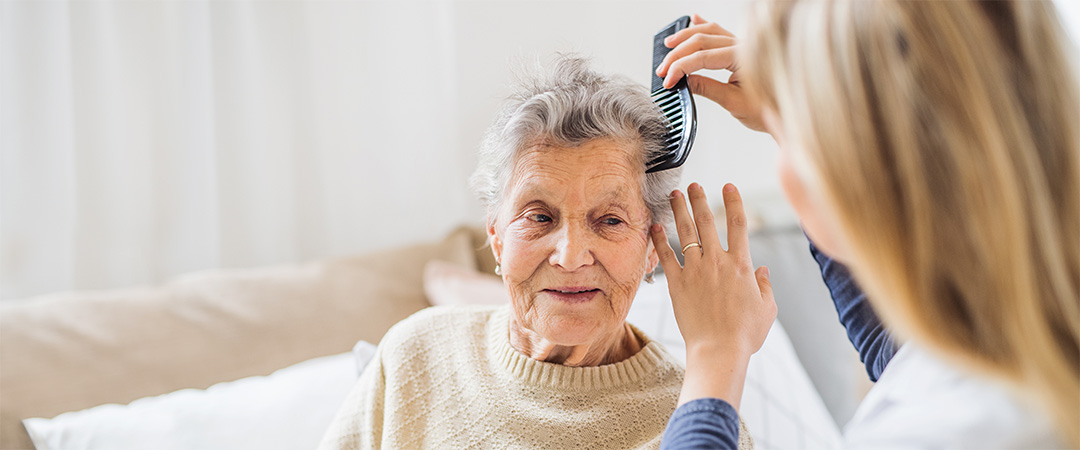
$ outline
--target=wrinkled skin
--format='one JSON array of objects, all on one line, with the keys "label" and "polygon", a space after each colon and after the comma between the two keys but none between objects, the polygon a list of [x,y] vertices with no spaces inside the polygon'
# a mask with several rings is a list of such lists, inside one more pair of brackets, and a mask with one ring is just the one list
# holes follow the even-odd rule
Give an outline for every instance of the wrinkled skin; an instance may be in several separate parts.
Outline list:
[{"label": "wrinkled skin", "polygon": [[514,348],[535,359],[572,366],[592,366],[617,362],[634,355],[643,345],[624,321],[644,274],[653,270],[658,261],[648,234],[651,215],[641,194],[644,168],[632,156],[633,145],[608,139],[596,139],[575,148],[537,146],[527,149],[517,161],[500,210],[489,222],[488,232],[511,302],[510,340]]}]

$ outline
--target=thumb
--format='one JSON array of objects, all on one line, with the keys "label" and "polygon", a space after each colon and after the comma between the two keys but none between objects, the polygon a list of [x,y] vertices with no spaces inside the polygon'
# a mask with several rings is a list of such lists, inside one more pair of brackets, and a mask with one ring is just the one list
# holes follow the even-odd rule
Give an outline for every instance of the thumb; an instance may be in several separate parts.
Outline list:
[{"label": "thumb", "polygon": [[713,101],[730,112],[734,112],[731,108],[736,108],[743,103],[740,98],[745,95],[739,87],[710,78],[697,75],[690,75],[688,78],[688,86],[693,94],[701,95]]},{"label": "thumb", "polygon": [[763,300],[773,302],[773,292],[768,266],[761,266],[755,272],[757,282],[762,295]]}]

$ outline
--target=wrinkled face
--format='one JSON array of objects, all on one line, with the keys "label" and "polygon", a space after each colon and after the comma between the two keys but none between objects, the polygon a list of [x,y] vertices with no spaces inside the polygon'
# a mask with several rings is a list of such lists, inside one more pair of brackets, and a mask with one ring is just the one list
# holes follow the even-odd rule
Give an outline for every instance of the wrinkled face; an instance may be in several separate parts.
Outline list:
[{"label": "wrinkled face", "polygon": [[558,345],[584,345],[611,334],[622,326],[637,289],[645,273],[655,268],[657,258],[647,234],[652,219],[641,193],[644,168],[638,166],[628,146],[613,140],[597,139],[575,148],[537,147],[526,150],[516,165],[500,210],[488,228],[496,258],[500,263],[505,284],[511,296],[513,313],[521,326]]}]

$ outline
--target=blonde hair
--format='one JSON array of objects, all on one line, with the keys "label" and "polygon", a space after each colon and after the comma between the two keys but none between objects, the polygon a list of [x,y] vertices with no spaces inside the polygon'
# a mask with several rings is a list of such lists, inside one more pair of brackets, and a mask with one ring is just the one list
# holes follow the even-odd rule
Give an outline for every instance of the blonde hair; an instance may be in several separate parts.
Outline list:
[{"label": "blonde hair", "polygon": [[1007,380],[1049,414],[1068,443],[1080,447],[1080,133],[1080,99],[1074,52],[1050,2],[916,2],[890,0],[874,2],[844,1],[767,2],[756,5],[742,56],[752,92],[781,117],[801,179],[839,224],[838,234],[845,237],[853,273],[888,327],[968,367]]}]

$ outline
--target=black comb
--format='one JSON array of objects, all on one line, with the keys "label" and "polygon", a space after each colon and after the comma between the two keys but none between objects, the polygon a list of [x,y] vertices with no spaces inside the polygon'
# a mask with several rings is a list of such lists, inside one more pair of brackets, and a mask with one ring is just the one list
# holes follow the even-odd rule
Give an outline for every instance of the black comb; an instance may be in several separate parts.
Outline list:
[{"label": "black comb", "polygon": [[664,45],[664,39],[689,26],[690,22],[689,16],[683,16],[665,27],[654,36],[651,94],[653,100],[661,109],[668,121],[669,129],[665,141],[664,154],[649,161],[646,165],[647,173],[661,171],[681,166],[687,159],[696,134],[696,114],[694,102],[685,75],[672,89],[664,89],[663,79],[655,74],[655,70],[671,50]]}]

